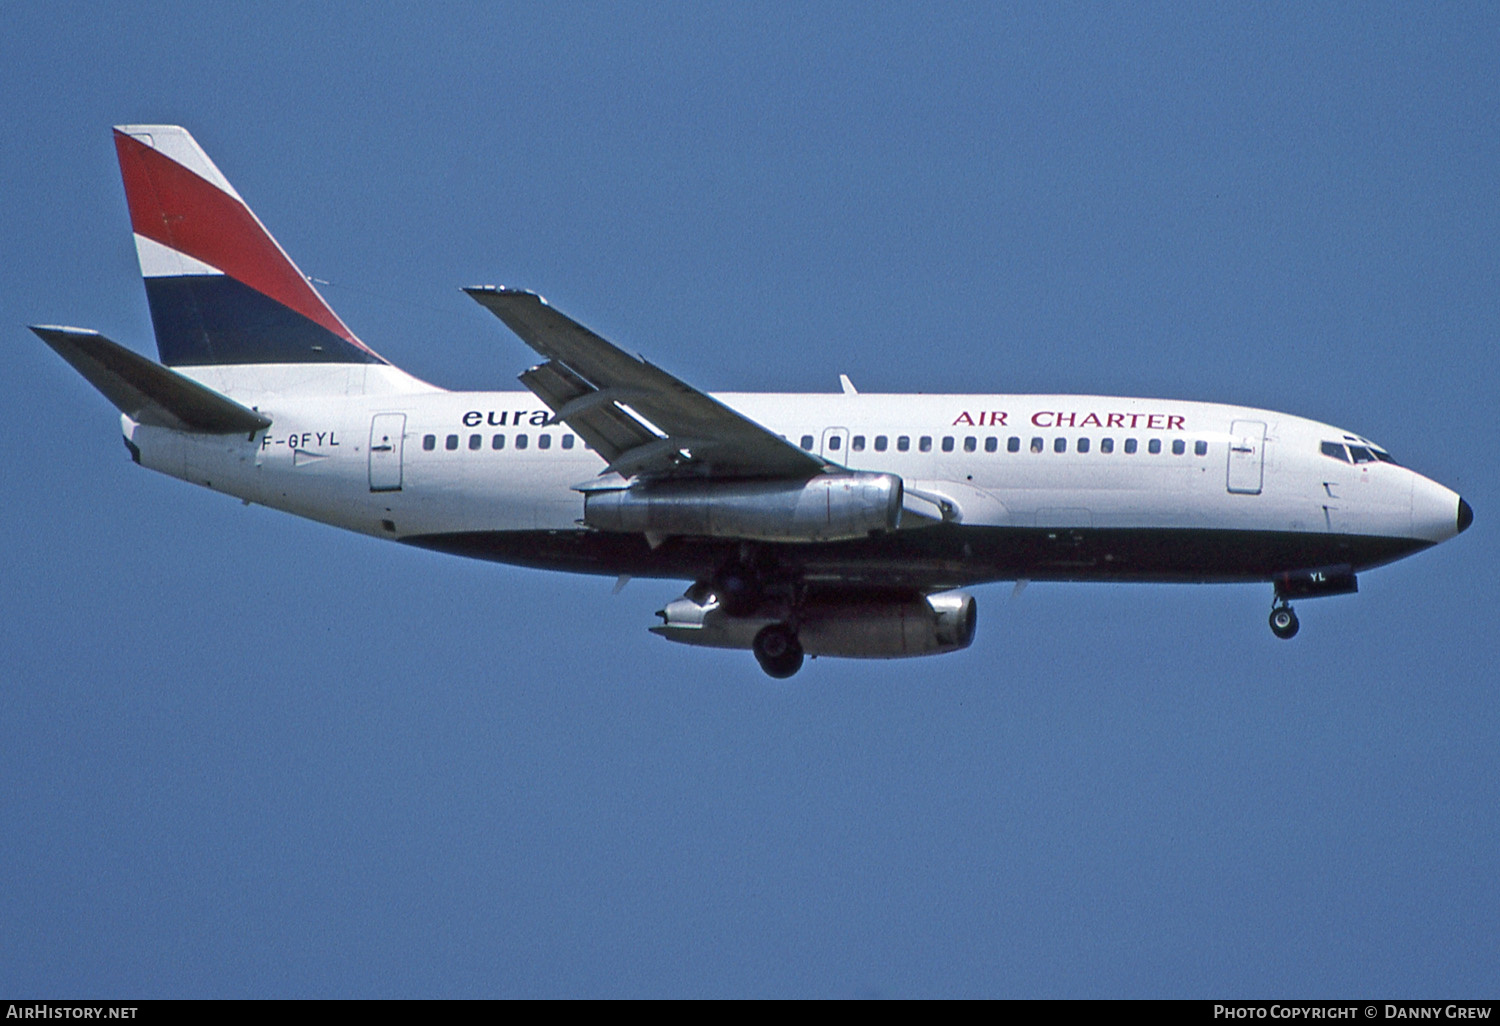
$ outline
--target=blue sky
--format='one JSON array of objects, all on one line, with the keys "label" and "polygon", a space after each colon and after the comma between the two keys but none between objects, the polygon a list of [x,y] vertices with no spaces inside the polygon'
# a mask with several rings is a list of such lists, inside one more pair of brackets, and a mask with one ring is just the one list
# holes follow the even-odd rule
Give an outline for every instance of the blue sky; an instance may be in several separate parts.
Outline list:
[{"label": "blue sky", "polygon": [[[20,4],[0,37],[0,233],[7,257],[0,283],[4,577],[0,610],[0,993],[32,996],[1494,996],[1500,871],[1494,454],[1500,281],[1500,14],[1490,5],[427,5]],[[393,362],[445,387],[510,388],[531,354],[458,288],[485,281],[532,287],[590,326],[704,389],[834,390],[843,371],[864,391],[1064,391],[1206,399],[1288,410],[1364,433],[1473,503],[1477,523],[1459,540],[1362,577],[1360,595],[1299,603],[1303,633],[1285,645],[1266,630],[1270,586],[979,588],[980,636],[966,653],[909,662],[816,661],[788,684],[768,683],[747,655],[680,649],[646,633],[673,582],[614,582],[472,563],[345,534],[150,474],[128,462],[112,408],[26,330],[25,323],[77,323],[155,353],[108,127],[121,122],[184,123],[357,334]]]}]

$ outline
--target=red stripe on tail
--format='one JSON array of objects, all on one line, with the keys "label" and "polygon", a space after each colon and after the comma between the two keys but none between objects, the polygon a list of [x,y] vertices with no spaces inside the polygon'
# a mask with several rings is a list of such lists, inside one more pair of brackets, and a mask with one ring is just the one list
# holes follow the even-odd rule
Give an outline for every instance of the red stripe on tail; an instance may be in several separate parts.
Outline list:
[{"label": "red stripe on tail", "polygon": [[300,314],[361,349],[370,352],[326,304],[244,203],[137,139],[116,130],[116,146],[134,232],[219,269],[239,281]]}]

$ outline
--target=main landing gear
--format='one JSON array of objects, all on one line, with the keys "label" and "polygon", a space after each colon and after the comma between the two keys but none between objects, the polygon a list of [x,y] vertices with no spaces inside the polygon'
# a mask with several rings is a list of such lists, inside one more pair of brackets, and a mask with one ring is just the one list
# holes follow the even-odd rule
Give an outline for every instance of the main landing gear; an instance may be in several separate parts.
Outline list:
[{"label": "main landing gear", "polygon": [[1283,600],[1279,600],[1270,613],[1269,620],[1270,628],[1277,638],[1285,640],[1290,639],[1297,634],[1300,626],[1298,619],[1291,606]]},{"label": "main landing gear", "polygon": [[755,657],[765,673],[773,678],[786,679],[798,672],[804,661],[804,653],[795,633],[790,627],[784,624],[771,624],[761,629],[755,636],[752,647]]}]

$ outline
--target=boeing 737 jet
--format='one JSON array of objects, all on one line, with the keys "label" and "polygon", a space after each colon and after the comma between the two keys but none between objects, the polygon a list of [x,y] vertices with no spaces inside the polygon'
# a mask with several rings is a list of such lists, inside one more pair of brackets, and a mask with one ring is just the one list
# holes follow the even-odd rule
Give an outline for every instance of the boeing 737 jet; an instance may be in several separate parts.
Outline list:
[{"label": "boeing 737 jet", "polygon": [[1299,629],[1289,600],[1356,591],[1356,575],[1459,534],[1474,516],[1458,494],[1397,463],[1382,445],[1344,429],[1279,412],[1212,403],[1080,395],[883,395],[858,393],[849,380],[834,394],[707,394],[601,338],[529,291],[483,285],[465,290],[540,356],[514,392],[451,392],[411,377],[369,349],[324,301],[187,131],[177,126],[135,125],[116,128],[115,141],[161,363],[84,329],[41,326],[32,329],[120,410],[125,446],[139,465],[240,498],[362,533],[446,553],[552,570],[692,582],[659,612],[654,632],[678,643],[751,650],[768,675],[788,678],[808,655],[885,658],[960,651],[975,637],[976,601],[962,589],[994,581],[1262,582],[1272,584],[1271,630],[1284,639]]}]

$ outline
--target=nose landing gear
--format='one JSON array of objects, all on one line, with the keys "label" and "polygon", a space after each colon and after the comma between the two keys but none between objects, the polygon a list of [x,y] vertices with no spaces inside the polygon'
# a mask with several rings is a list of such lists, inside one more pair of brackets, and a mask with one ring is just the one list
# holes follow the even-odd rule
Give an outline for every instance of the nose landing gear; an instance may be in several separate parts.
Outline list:
[{"label": "nose landing gear", "polygon": [[1298,619],[1291,606],[1283,600],[1276,604],[1270,613],[1269,620],[1270,629],[1276,637],[1285,640],[1290,639],[1297,634],[1300,626]]}]

